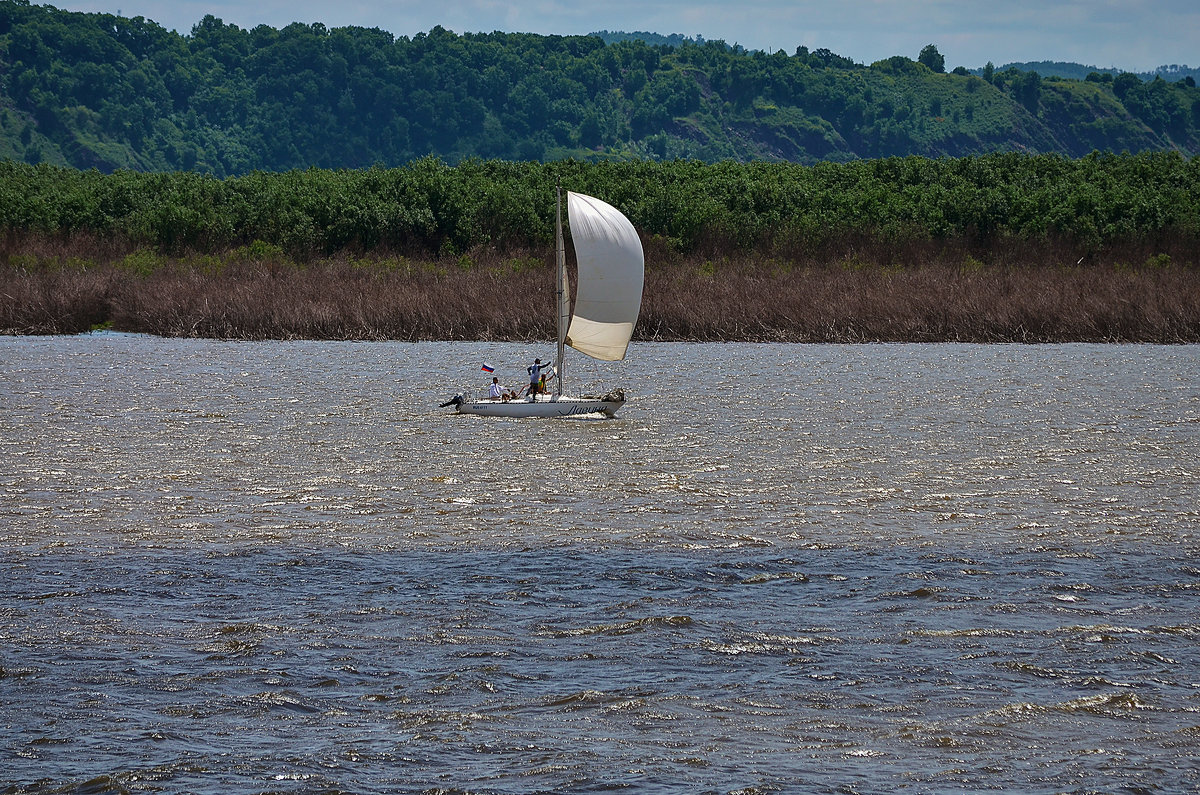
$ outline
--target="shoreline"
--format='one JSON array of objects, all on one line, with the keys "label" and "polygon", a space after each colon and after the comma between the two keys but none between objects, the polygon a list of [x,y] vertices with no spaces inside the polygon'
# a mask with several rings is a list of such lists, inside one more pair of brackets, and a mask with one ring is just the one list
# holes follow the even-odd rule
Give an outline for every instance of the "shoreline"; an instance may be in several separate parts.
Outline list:
[{"label": "shoreline", "polygon": [[[1174,347],[1200,344],[1200,339],[1175,342],[1163,342],[1115,339],[1111,340],[979,341],[954,339],[938,340],[799,341],[771,339],[641,339],[634,337],[630,343],[651,344],[707,345],[802,345],[821,346],[830,345],[853,346],[889,345],[908,346],[937,345],[987,346],[998,345],[1029,346],[1141,346]],[[236,343],[275,342],[339,342],[357,344],[380,343],[428,344],[433,343],[554,345],[554,339],[440,339],[436,338],[404,339],[373,337],[322,338],[310,337],[263,337],[249,338],[182,336],[165,336],[147,332],[100,327],[76,332],[44,333],[13,333],[0,330],[0,338],[10,339],[72,337],[146,337],[161,340],[188,340]]]}]

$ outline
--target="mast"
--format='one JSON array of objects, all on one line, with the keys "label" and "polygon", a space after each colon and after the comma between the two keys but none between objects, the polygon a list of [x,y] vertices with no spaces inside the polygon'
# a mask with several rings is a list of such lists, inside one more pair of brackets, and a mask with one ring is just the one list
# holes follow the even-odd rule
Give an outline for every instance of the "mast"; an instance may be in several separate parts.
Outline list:
[{"label": "mast", "polygon": [[566,334],[569,320],[569,299],[567,291],[565,245],[563,236],[561,202],[561,186],[556,183],[556,272],[557,322],[557,345],[555,394],[562,396],[564,376],[563,372]]}]

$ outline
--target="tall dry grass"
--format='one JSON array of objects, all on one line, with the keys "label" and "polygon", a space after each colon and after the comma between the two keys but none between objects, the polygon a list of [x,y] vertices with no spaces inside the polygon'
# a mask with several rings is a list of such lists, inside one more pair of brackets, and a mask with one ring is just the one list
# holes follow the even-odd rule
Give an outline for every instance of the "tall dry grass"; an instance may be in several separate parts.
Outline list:
[{"label": "tall dry grass", "polygon": [[246,339],[321,339],[482,340],[544,337],[552,334],[552,320],[542,308],[552,304],[554,294],[541,273],[480,267],[468,269],[455,262],[432,264],[359,263],[331,260],[300,267],[271,264],[238,264],[209,275],[175,265],[139,279],[127,279],[111,300],[113,328],[170,336],[192,336]]},{"label": "tall dry grass", "polygon": [[936,342],[1060,342],[1064,341],[1181,343],[1200,341],[1200,271],[1174,267],[1129,269],[999,267],[967,269],[936,265],[897,269],[839,267],[777,268],[764,274],[761,268],[729,265],[698,273],[694,268],[679,267],[650,272],[637,336],[647,339],[738,340],[809,342]]},{"label": "tall dry grass", "polygon": [[[1014,252],[982,253],[990,263],[959,249],[902,252],[903,259],[924,264],[899,266],[897,252],[847,247],[831,262],[802,257],[723,256],[697,261],[674,254],[659,240],[649,240],[643,308],[634,336],[654,340],[831,342],[906,341],[1034,342],[1079,341],[1200,342],[1200,268],[1158,259],[1060,265],[1065,252],[1042,251],[1049,262],[1016,265]],[[81,241],[28,241],[0,252],[0,332],[8,334],[70,334],[98,327],[166,336],[260,339],[532,340],[552,338],[554,293],[551,256],[544,252],[476,250],[467,255],[428,262],[385,256],[364,260],[345,255],[298,265],[279,252],[249,258],[243,250],[223,256],[163,257],[154,253]]]}]

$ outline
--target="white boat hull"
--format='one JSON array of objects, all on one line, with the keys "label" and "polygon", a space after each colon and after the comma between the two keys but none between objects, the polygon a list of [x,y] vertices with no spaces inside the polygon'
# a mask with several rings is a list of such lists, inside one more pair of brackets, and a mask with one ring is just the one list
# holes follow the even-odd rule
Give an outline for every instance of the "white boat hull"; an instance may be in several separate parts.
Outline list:
[{"label": "white boat hull", "polygon": [[600,398],[560,396],[556,395],[538,395],[536,402],[525,399],[508,400],[490,399],[460,402],[456,407],[457,413],[487,416],[524,418],[531,417],[556,418],[600,414],[612,418],[624,403],[624,399],[611,395]]}]

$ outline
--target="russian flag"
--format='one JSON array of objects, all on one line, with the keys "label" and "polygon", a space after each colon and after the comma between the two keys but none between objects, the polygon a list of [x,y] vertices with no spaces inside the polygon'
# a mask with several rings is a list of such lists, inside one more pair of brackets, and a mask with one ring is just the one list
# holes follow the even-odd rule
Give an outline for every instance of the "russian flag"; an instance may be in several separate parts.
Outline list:
[{"label": "russian flag", "polygon": [[494,367],[488,363],[484,362],[481,368],[482,371],[490,373],[494,371]]}]

